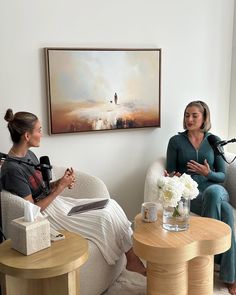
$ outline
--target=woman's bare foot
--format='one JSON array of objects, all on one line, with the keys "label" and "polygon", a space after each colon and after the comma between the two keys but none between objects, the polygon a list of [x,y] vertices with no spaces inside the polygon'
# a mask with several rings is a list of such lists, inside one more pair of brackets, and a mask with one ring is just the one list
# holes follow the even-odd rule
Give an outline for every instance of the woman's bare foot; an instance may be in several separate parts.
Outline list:
[{"label": "woman's bare foot", "polygon": [[236,295],[236,282],[232,283],[225,283],[226,287],[227,287],[230,294],[232,295]]},{"label": "woman's bare foot", "polygon": [[131,248],[128,252],[124,253],[126,254],[127,262],[126,268],[127,270],[139,273],[145,276],[146,276],[146,269],[144,265],[138,256],[134,253],[133,248]]}]

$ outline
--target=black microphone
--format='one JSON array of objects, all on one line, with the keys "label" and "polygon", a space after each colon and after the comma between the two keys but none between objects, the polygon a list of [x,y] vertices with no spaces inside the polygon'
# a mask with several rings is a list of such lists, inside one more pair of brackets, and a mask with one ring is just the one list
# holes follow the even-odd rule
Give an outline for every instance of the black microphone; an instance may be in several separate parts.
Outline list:
[{"label": "black microphone", "polygon": [[30,162],[29,160],[27,161],[12,157],[7,154],[1,153],[0,151],[0,161],[11,161],[16,162],[20,164],[25,164],[31,166],[32,166],[36,169],[41,171],[43,180],[44,181],[46,194],[48,194],[50,191],[50,180],[52,180],[52,175],[51,171],[52,167],[49,160],[48,156],[44,156],[40,157],[40,164],[35,164]]},{"label": "black microphone", "polygon": [[52,167],[50,163],[49,158],[48,156],[41,156],[40,159],[40,163],[39,167],[41,171],[43,180],[45,184],[47,193],[49,193],[50,189],[50,180],[52,180],[52,175],[51,171]]},{"label": "black microphone", "polygon": [[225,141],[219,141],[215,135],[209,135],[207,138],[207,139],[213,150],[216,155],[219,155],[227,162],[225,157],[223,148],[222,147],[222,143]]}]

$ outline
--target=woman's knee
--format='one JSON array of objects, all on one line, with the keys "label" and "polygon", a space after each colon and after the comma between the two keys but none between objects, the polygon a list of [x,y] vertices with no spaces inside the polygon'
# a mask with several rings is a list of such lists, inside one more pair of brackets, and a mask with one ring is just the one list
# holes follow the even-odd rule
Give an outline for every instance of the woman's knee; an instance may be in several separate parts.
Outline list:
[{"label": "woman's knee", "polygon": [[219,203],[223,201],[228,201],[228,194],[224,187],[220,185],[214,184],[205,189],[205,190],[203,193],[203,202]]},{"label": "woman's knee", "polygon": [[234,233],[234,216],[232,206],[227,202],[222,202],[221,209],[222,217],[222,221],[223,221],[229,225],[230,225],[233,233]]}]

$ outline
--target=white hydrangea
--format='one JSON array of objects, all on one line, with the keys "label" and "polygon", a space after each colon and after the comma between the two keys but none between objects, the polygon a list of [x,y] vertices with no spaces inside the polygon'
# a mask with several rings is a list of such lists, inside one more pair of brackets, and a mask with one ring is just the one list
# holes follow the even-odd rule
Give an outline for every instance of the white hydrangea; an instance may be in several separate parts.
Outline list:
[{"label": "white hydrangea", "polygon": [[192,179],[191,176],[184,173],[184,174],[181,175],[181,177],[179,177],[179,180],[184,184],[184,188],[182,196],[187,199],[192,199],[196,198],[199,193],[198,186],[197,182]]},{"label": "white hydrangea", "polygon": [[159,188],[161,188],[168,182],[168,178],[164,176],[161,176],[158,180],[157,184]]},{"label": "white hydrangea", "polygon": [[159,199],[163,206],[167,206],[176,207],[178,203],[178,202],[181,198],[182,194],[184,188],[182,183],[180,182],[178,177],[174,176],[175,177],[162,177],[158,183],[160,189],[159,192]]},{"label": "white hydrangea", "polygon": [[189,175],[185,174],[184,174],[179,177],[176,176],[172,177],[165,177],[163,176],[158,179],[157,183],[159,190],[159,202],[165,207],[169,206],[174,207],[176,207],[181,199],[181,197],[183,197],[187,199],[191,199],[195,198],[198,194],[199,192],[197,187],[198,185]]}]

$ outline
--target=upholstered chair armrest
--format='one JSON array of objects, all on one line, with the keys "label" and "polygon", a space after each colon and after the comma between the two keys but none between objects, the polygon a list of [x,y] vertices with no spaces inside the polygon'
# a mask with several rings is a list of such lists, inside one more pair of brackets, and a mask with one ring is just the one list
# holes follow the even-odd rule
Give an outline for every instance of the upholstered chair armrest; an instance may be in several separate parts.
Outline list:
[{"label": "upholstered chair armrest", "polygon": [[[75,171],[76,181],[74,187],[71,189],[65,189],[61,196],[63,196],[77,198],[110,198],[110,196],[106,186],[102,180],[95,176],[79,171]],[[64,173],[66,169],[65,167],[60,167],[55,166],[53,169],[54,179],[57,179],[61,177]]]},{"label": "upholstered chair armrest", "polygon": [[165,160],[164,158],[160,158],[151,164],[152,165],[148,168],[145,180],[144,195],[144,200],[145,202],[150,201],[157,201],[158,196],[158,192],[157,181],[160,176],[164,175],[165,165]]},{"label": "upholstered chair armrest", "polygon": [[1,200],[2,220],[2,227],[4,234],[7,238],[9,237],[10,223],[12,220],[24,216],[24,204],[26,201],[22,198],[18,196],[14,195],[7,191],[2,190],[1,195]]}]

